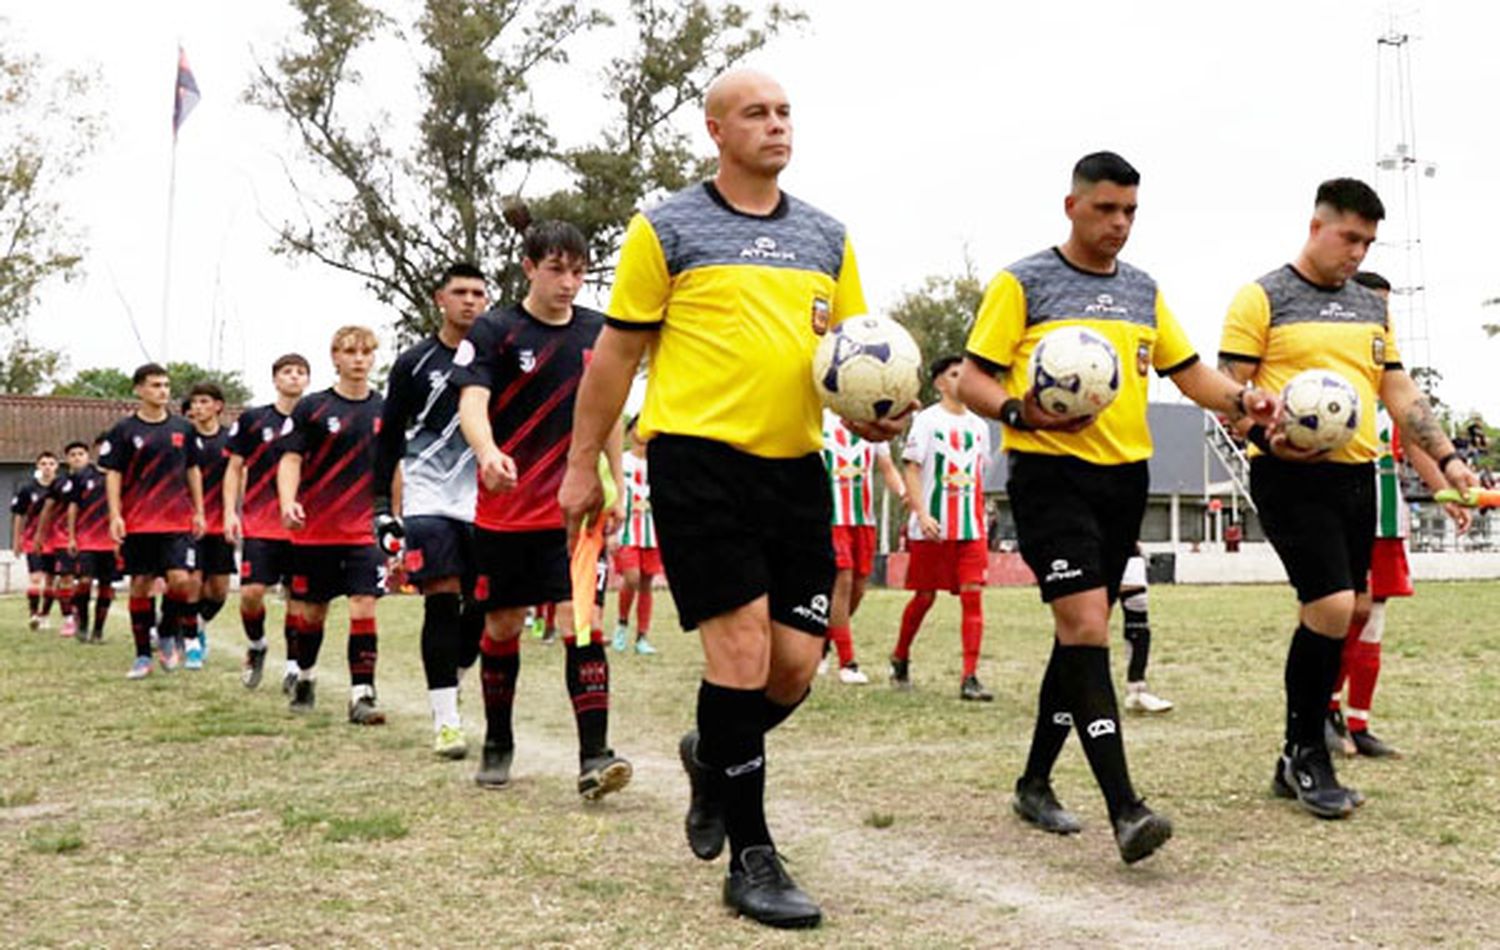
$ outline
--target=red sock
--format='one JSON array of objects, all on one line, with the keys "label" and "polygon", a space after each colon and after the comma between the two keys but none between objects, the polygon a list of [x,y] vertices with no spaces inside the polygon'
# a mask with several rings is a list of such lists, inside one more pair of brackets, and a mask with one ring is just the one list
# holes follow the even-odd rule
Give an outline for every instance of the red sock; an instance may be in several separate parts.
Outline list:
[{"label": "red sock", "polygon": [[961,608],[961,634],[964,677],[975,676],[980,655],[983,633],[982,590],[962,590],[960,594]]},{"label": "red sock", "polygon": [[1330,711],[1341,711],[1341,699],[1346,681],[1349,675],[1351,654],[1363,630],[1363,626],[1351,623],[1345,635],[1339,673],[1334,686],[1328,707]]},{"label": "red sock", "polygon": [[649,579],[646,579],[644,588],[638,592],[636,605],[637,613],[637,636],[645,636],[650,628],[654,598]]},{"label": "red sock", "polygon": [[1349,701],[1346,713],[1348,725],[1351,731],[1368,730],[1371,705],[1380,668],[1381,644],[1356,639],[1345,651],[1344,660],[1348,668],[1349,686]]},{"label": "red sock", "polygon": [[628,583],[624,583],[619,587],[618,598],[618,625],[628,627],[631,608],[635,601],[636,592]]},{"label": "red sock", "polygon": [[846,625],[837,627],[830,625],[828,629],[828,635],[838,654],[840,666],[843,666],[853,662],[855,657],[850,627]]},{"label": "red sock", "polygon": [[897,660],[908,660],[910,647],[918,632],[924,618],[935,600],[935,591],[917,591],[903,611],[898,642],[891,656]]}]

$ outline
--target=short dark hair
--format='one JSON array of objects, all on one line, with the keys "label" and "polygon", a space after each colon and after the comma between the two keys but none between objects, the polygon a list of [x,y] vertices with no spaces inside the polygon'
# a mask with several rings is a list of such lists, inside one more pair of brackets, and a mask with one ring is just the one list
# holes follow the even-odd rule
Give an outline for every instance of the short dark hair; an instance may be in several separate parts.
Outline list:
[{"label": "short dark hair", "polygon": [[936,358],[929,366],[930,377],[934,380],[945,372],[954,365],[962,362],[962,357],[957,355],[950,354]]},{"label": "short dark hair", "polygon": [[483,272],[474,264],[467,262],[456,262],[451,264],[442,271],[436,285],[436,289],[444,289],[453,279],[458,278],[485,280]]},{"label": "short dark hair", "polygon": [[64,450],[65,454],[75,449],[81,449],[88,452],[89,446],[85,443],[75,439],[67,444]]},{"label": "short dark hair", "polygon": [[189,403],[193,397],[202,396],[207,396],[221,403],[225,402],[225,397],[222,388],[216,383],[210,380],[200,380],[193,385],[189,391],[188,396]]},{"label": "short dark hair", "polygon": [[1086,184],[1096,184],[1102,181],[1107,181],[1125,187],[1138,186],[1140,181],[1140,174],[1131,164],[1118,154],[1110,151],[1098,151],[1086,155],[1077,162],[1073,169],[1073,182],[1075,186]]},{"label": "short dark hair", "polygon": [[1371,271],[1357,271],[1352,278],[1354,283],[1372,290],[1390,292],[1392,287],[1389,281],[1378,273]]},{"label": "short dark hair", "polygon": [[1315,207],[1327,206],[1340,213],[1353,213],[1370,222],[1379,222],[1385,219],[1385,208],[1375,190],[1361,180],[1346,177],[1327,180],[1320,184],[1316,192]]},{"label": "short dark hair", "polygon": [[51,450],[43,450],[37,454],[35,461],[39,461],[45,458],[51,458],[55,460],[57,457],[56,453]]},{"label": "short dark hair", "polygon": [[101,432],[96,435],[93,440],[93,446],[97,447],[108,440],[108,431],[105,432]]},{"label": "short dark hair", "polygon": [[156,376],[169,376],[168,371],[160,364],[153,362],[148,362],[138,367],[134,372],[132,378],[132,386],[138,386],[145,382],[148,378]]},{"label": "short dark hair", "polygon": [[191,408],[191,397],[183,397],[179,405],[179,414],[186,416]]},{"label": "short dark hair", "polygon": [[310,373],[310,365],[307,359],[300,354],[294,352],[285,354],[279,357],[273,362],[272,367],[273,376],[286,366],[291,365],[296,365],[302,367],[305,371]]},{"label": "short dark hair", "polygon": [[573,224],[559,220],[544,220],[532,224],[526,229],[523,240],[523,255],[534,263],[540,263],[555,253],[563,258],[582,261],[586,265],[589,260],[587,241],[582,232]]}]

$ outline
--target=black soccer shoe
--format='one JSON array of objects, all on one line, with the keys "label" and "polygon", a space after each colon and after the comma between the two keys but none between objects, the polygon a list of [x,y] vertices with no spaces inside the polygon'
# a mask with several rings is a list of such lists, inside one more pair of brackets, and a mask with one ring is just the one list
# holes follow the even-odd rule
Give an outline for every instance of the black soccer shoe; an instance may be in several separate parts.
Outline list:
[{"label": "black soccer shoe", "polygon": [[287,671],[283,676],[281,684],[281,690],[283,694],[289,697],[294,696],[297,682],[299,678],[297,673],[292,671]]},{"label": "black soccer shoe", "polygon": [[774,848],[768,844],[744,849],[736,866],[731,866],[724,885],[724,902],[737,913],[768,926],[789,929],[817,927],[821,922],[821,911],[817,904],[795,884],[785,870]]},{"label": "black soccer shoe", "polygon": [[679,756],[690,783],[690,804],[685,819],[686,836],[692,852],[701,860],[713,860],[722,852],[726,838],[726,829],[717,776],[696,758],[698,735],[697,730],[692,730],[682,736],[679,745]]},{"label": "black soccer shoe", "polygon": [[365,695],[352,700],[348,706],[348,721],[352,724],[364,726],[372,726],[383,725],[387,722],[384,712],[377,707],[373,695]]},{"label": "black soccer shoe", "polygon": [[291,698],[288,707],[291,712],[302,714],[313,712],[315,705],[315,681],[298,678],[294,684]]},{"label": "black soccer shoe", "polygon": [[892,688],[901,691],[910,691],[913,687],[909,674],[909,660],[898,660],[893,657],[890,661],[890,673],[889,680]]},{"label": "black soccer shoe", "polygon": [[1326,715],[1324,726],[1324,736],[1327,747],[1330,754],[1345,756],[1352,756],[1357,753],[1355,748],[1341,710],[1331,708]]},{"label": "black soccer shoe", "polygon": [[1363,730],[1351,731],[1350,736],[1358,755],[1373,758],[1387,758],[1398,759],[1402,757],[1400,752],[1371,733],[1367,728]]},{"label": "black soccer shoe", "polygon": [[1319,745],[1315,747],[1293,747],[1290,755],[1282,757],[1283,781],[1293,792],[1299,804],[1306,810],[1318,817],[1328,819],[1344,818],[1351,814],[1355,806],[1349,791],[1338,784],[1326,746]]},{"label": "black soccer shoe", "polygon": [[485,789],[502,789],[509,784],[509,776],[514,750],[513,746],[504,747],[486,740],[482,750],[481,767],[474,777],[476,784]]},{"label": "black soccer shoe", "polygon": [[247,649],[242,671],[241,680],[243,686],[247,689],[254,690],[259,686],[262,680],[267,651],[266,649]]},{"label": "black soccer shoe", "polygon": [[1017,780],[1011,804],[1014,812],[1023,820],[1047,832],[1062,835],[1076,834],[1081,831],[1081,824],[1076,816],[1061,805],[1047,781],[1036,782],[1023,778]]},{"label": "black soccer shoe", "polygon": [[[1287,756],[1281,755],[1277,760],[1273,774],[1271,789],[1273,795],[1278,798],[1293,800],[1297,798],[1296,791],[1288,782],[1286,778]],[[1349,787],[1344,787],[1354,808],[1362,807],[1367,799],[1359,790]]]},{"label": "black soccer shoe", "polygon": [[1173,829],[1172,824],[1166,816],[1155,813],[1141,801],[1125,810],[1113,823],[1116,840],[1123,861],[1127,864],[1134,864],[1150,856],[1172,837]]},{"label": "black soccer shoe", "polygon": [[579,794],[587,801],[597,801],[606,795],[620,790],[627,786],[633,774],[632,765],[625,759],[608,750],[605,754],[588,758],[582,762],[577,787]]},{"label": "black soccer shoe", "polygon": [[960,699],[964,701],[992,702],[994,698],[993,694],[979,681],[975,675],[969,675],[962,680],[960,692]]}]

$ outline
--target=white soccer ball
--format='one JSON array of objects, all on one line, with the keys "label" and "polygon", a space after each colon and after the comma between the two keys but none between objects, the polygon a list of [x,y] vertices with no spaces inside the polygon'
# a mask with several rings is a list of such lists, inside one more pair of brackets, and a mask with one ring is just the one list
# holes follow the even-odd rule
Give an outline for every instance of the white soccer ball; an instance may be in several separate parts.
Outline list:
[{"label": "white soccer ball", "polygon": [[1346,378],[1331,370],[1313,369],[1298,374],[1289,381],[1282,392],[1284,411],[1283,427],[1289,442],[1300,448],[1330,451],[1340,448],[1351,440],[1359,428],[1360,400],[1358,392]]},{"label": "white soccer ball", "polygon": [[907,330],[893,319],[879,316],[865,315],[846,319],[823,336],[813,356],[813,380],[822,403],[839,416],[855,421],[870,422],[904,409],[915,400],[919,392],[922,357],[918,346]]},{"label": "white soccer ball", "polygon": [[1031,354],[1030,378],[1041,405],[1051,413],[1073,418],[1100,414],[1115,398],[1120,389],[1120,367],[1116,350],[1107,338],[1084,327],[1075,325],[1058,328],[1043,336]]}]

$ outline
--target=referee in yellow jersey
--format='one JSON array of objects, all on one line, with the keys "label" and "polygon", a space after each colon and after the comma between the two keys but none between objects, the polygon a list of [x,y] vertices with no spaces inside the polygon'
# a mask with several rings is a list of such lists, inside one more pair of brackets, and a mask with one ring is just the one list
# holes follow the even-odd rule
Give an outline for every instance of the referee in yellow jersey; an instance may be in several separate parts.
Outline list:
[{"label": "referee in yellow jersey", "polygon": [[[718,77],[706,94],[706,126],[719,151],[718,174],[633,217],[624,240],[607,320],[577,399],[571,452],[559,500],[573,522],[601,504],[595,459],[626,398],[632,375],[649,350],[650,372],[638,433],[647,441],[653,508],[662,558],[684,629],[699,629],[705,657],[695,730],[684,736],[679,749],[693,790],[685,827],[692,851],[706,861],[718,856],[728,838],[731,859],[723,899],[739,913],[771,926],[808,928],[821,922],[821,910],[785,873],[764,820],[765,736],[805,699],[823,649],[835,569],[831,541],[831,504],[821,460],[821,410],[811,382],[811,358],[819,337],[840,320],[866,310],[855,259],[841,223],[779,189],[778,177],[791,156],[792,122],[785,91],[769,76],[741,69]],[[850,426],[865,439],[888,439],[900,425]]]},{"label": "referee in yellow jersey", "polygon": [[[1130,235],[1137,207],[1138,171],[1116,153],[1098,152],[1083,157],[1074,167],[1071,190],[1063,204],[1072,227],[1067,241],[1007,266],[988,286],[970,336],[960,383],[960,395],[973,411],[1002,421],[1009,465],[1009,492],[1021,551],[1052,611],[1056,639],[1042,682],[1032,747],[1012,803],[1019,817],[1053,834],[1078,833],[1079,821],[1060,805],[1050,786],[1051,769],[1073,727],[1105,799],[1121,858],[1131,864],[1150,855],[1172,836],[1172,823],[1145,806],[1130,782],[1109,662],[1109,618],[1127,560],[1134,552],[1147,499],[1152,442],[1147,423],[1148,372],[1170,378],[1187,397],[1211,410],[1271,423],[1278,403],[1202,363],[1150,275],[1116,258]],[[1040,338],[1065,325],[1083,327],[1109,340],[1120,359],[1119,395],[1097,416],[1074,421],[1045,412],[1037,398],[1025,367]]]},{"label": "referee in yellow jersey", "polygon": [[1244,286],[1235,296],[1224,324],[1220,348],[1220,366],[1236,378],[1275,391],[1304,369],[1332,369],[1353,384],[1360,396],[1359,428],[1351,441],[1333,452],[1315,453],[1294,449],[1281,431],[1252,428],[1251,490],[1264,531],[1281,559],[1301,605],[1285,668],[1286,717],[1284,747],[1273,772],[1273,791],[1321,818],[1346,818],[1363,800],[1357,791],[1339,785],[1323,737],[1324,711],[1338,676],[1343,642],[1352,622],[1362,626],[1365,616],[1356,616],[1357,594],[1366,590],[1375,526],[1376,399],[1382,400],[1403,436],[1434,458],[1448,484],[1461,489],[1477,485],[1477,478],[1457,455],[1427,401],[1402,367],[1385,300],[1352,279],[1376,235],[1385,210],[1373,188],[1353,178],[1326,180],[1318,188],[1306,242],[1297,259]]}]

